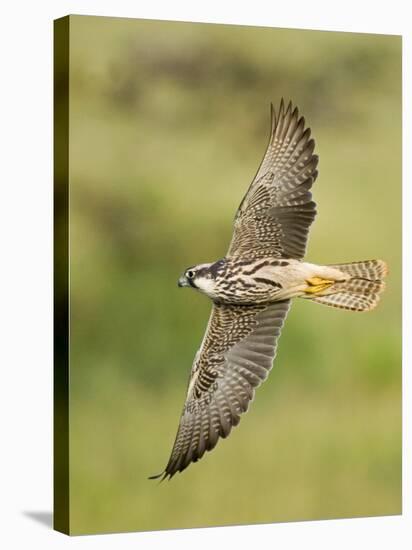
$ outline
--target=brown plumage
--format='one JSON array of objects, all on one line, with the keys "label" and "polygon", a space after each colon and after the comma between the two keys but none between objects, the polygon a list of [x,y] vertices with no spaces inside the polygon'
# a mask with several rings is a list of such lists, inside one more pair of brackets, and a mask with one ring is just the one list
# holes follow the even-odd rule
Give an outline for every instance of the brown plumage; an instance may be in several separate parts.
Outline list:
[{"label": "brown plumage", "polygon": [[212,311],[203,341],[195,357],[190,375],[185,403],[172,452],[164,472],[151,478],[170,478],[201,458],[205,452],[214,448],[219,438],[226,438],[248,408],[256,387],[267,378],[275,357],[278,339],[293,297],[301,297],[323,304],[355,311],[366,311],[376,306],[384,286],[383,279],[387,272],[386,264],[380,260],[322,266],[301,261],[305,254],[309,228],[316,215],[316,208],[310,190],[317,176],[318,157],[314,153],[315,144],[303,119],[290,102],[286,110],[282,99],[278,112],[271,107],[271,132],[266,152],[257,173],[240,205],[235,218],[233,236],[226,256],[214,263],[197,265],[187,269],[179,281],[179,286],[189,286],[206,294],[213,302]]}]

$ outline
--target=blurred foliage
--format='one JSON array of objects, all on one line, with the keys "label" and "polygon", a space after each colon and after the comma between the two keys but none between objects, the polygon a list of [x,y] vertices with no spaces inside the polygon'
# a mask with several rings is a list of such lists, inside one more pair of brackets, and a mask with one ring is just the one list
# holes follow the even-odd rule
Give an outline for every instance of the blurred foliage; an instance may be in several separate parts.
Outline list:
[{"label": "blurred foliage", "polygon": [[[71,433],[71,530],[80,533],[267,522],[401,513],[401,44],[400,37],[73,16],[71,20],[70,137]],[[231,437],[181,475],[160,486],[146,478],[164,468],[173,442],[192,360],[206,326],[210,305],[204,296],[176,288],[177,277],[187,266],[224,257],[230,239],[234,213],[262,158],[269,131],[269,102],[279,103],[281,95],[299,105],[312,129],[320,158],[320,174],[313,192],[320,212],[311,232],[307,260],[322,263],[381,257],[388,261],[391,272],[382,304],[373,313],[359,315],[296,301],[284,328],[276,364],[267,383],[258,390],[258,398]]]}]

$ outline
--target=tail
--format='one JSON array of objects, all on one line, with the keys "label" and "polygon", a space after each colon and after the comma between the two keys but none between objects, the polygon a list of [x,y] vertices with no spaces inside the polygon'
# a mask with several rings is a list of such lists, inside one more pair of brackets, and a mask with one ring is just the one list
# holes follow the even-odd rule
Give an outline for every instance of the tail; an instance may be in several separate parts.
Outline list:
[{"label": "tail", "polygon": [[316,302],[327,305],[348,310],[357,311],[368,311],[374,309],[379,302],[380,296],[385,287],[385,283],[382,279],[388,274],[388,269],[386,263],[381,260],[369,260],[365,261],[343,264],[336,264],[328,266],[336,269],[351,277],[341,282],[337,281],[317,294],[312,294],[311,299]]}]

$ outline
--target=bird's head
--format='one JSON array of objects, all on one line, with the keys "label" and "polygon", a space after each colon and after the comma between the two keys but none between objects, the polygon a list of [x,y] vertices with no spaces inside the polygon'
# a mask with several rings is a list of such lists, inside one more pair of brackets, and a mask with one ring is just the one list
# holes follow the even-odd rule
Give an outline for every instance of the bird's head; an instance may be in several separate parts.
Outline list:
[{"label": "bird's head", "polygon": [[178,287],[191,287],[204,293],[213,299],[216,297],[216,291],[217,278],[224,272],[225,266],[225,259],[213,263],[201,264],[187,268],[178,281]]}]

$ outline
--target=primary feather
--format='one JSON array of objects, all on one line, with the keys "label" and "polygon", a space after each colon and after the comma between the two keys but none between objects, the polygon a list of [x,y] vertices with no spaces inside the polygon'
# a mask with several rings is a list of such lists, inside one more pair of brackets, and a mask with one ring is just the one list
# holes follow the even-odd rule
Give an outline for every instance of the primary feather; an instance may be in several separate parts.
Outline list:
[{"label": "primary feather", "polygon": [[172,453],[164,472],[160,475],[172,477],[176,472],[184,470],[190,463],[198,460],[205,452],[214,448],[219,438],[225,438],[239,422],[241,414],[247,411],[250,402],[254,395],[254,389],[265,380],[271,368],[275,356],[278,336],[291,303],[287,300],[268,305],[242,306],[214,305],[208,327],[201,347],[196,356],[192,367],[186,399]]},{"label": "primary feather", "polygon": [[304,256],[309,228],[316,215],[316,204],[312,200],[310,189],[317,176],[318,156],[313,154],[315,143],[310,137],[310,128],[305,129],[304,117],[299,117],[298,109],[289,104],[285,111],[282,99],[277,117],[271,105],[271,132],[266,152],[257,173],[241,203],[235,218],[234,232],[227,256],[236,256],[246,254],[256,257],[264,257],[268,256],[299,259]]}]

